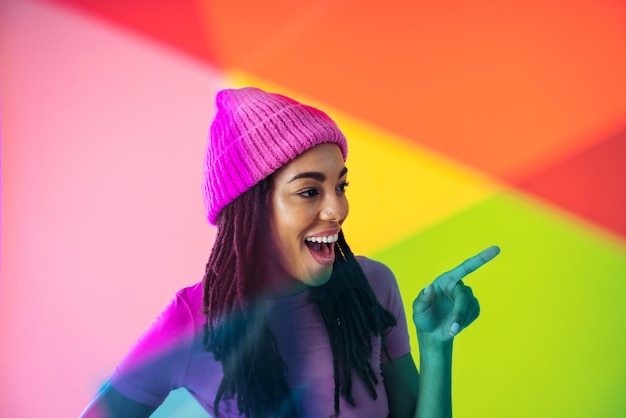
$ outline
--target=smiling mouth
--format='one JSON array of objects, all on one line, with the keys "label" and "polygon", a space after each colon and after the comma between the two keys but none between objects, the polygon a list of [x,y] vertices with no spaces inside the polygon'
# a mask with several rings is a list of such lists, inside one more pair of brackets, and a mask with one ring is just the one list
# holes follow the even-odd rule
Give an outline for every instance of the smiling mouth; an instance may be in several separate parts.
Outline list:
[{"label": "smiling mouth", "polygon": [[308,237],[305,240],[305,245],[314,253],[322,257],[327,259],[331,257],[332,253],[332,247],[334,243],[338,240],[338,233],[333,235],[326,236]]},{"label": "smiling mouth", "polygon": [[331,252],[331,248],[329,247],[333,244],[324,243],[320,243],[316,242],[306,241],[305,243],[308,248],[313,252],[321,256],[326,258],[330,257]]}]

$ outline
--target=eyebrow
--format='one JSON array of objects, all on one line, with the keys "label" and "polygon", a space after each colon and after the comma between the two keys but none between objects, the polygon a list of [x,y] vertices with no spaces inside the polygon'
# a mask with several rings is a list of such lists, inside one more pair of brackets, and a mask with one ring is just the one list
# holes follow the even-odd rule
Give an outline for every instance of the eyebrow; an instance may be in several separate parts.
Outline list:
[{"label": "eyebrow", "polygon": [[[325,181],[326,177],[323,173],[317,172],[305,172],[297,174],[287,182],[290,183],[298,179],[306,178],[310,178],[321,182]],[[346,175],[348,171],[348,167],[343,167],[343,169],[339,172],[338,179]]]}]

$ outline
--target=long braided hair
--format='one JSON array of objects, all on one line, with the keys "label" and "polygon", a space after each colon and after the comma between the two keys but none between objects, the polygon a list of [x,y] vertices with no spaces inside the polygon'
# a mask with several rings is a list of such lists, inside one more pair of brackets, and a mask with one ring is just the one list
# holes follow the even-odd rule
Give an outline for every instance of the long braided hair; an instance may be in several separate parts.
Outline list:
[{"label": "long braided hair", "polygon": [[[278,350],[273,336],[267,324],[262,301],[262,293],[265,283],[263,250],[261,246],[262,224],[265,214],[265,203],[270,181],[266,178],[234,200],[221,211],[217,219],[217,237],[206,267],[203,285],[203,305],[206,318],[204,338],[205,347],[222,363],[223,376],[214,401],[215,415],[219,416],[218,406],[221,399],[235,397],[239,411],[247,417],[271,416],[288,418],[297,417],[297,412],[285,375],[286,366]],[[384,330],[396,324],[395,317],[380,305],[358,262],[341,234],[335,245],[336,256],[330,280],[321,287],[311,287],[311,294],[319,305],[332,348],[335,389],[334,404],[335,416],[340,416],[339,399],[342,395],[350,405],[355,405],[352,395],[352,369],[365,384],[371,396],[375,400],[378,381],[369,361],[372,350],[371,335],[381,336],[383,349],[386,354]]]}]

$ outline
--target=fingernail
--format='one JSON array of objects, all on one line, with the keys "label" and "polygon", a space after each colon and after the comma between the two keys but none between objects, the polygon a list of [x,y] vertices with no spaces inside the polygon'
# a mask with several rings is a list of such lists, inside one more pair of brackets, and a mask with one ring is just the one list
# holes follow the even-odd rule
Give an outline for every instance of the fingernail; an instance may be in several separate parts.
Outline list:
[{"label": "fingernail", "polygon": [[424,287],[423,294],[425,295],[429,292],[432,285],[433,284],[429,284],[425,289]]},{"label": "fingernail", "polygon": [[458,322],[454,322],[451,326],[450,329],[450,333],[453,337],[455,335],[459,332],[460,328],[460,324]]}]

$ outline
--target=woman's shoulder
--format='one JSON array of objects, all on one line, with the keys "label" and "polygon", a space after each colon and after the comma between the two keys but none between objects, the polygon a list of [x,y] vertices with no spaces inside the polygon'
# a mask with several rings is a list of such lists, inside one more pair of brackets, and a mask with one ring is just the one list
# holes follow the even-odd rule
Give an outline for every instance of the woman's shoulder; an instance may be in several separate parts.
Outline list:
[{"label": "woman's shoulder", "polygon": [[199,282],[181,289],[176,293],[171,306],[175,308],[175,309],[187,311],[188,315],[196,322],[204,322],[203,305],[203,281]]},{"label": "woman's shoulder", "polygon": [[395,276],[392,270],[385,264],[379,261],[369,258],[365,256],[356,256],[356,258],[363,271],[370,282],[383,280],[384,281],[391,281],[395,282]]},{"label": "woman's shoulder", "polygon": [[398,293],[398,285],[393,271],[385,264],[379,261],[363,256],[357,256],[356,258],[364,273],[370,285],[374,291],[378,299],[382,302],[392,296],[395,297]]},{"label": "woman's shoulder", "polygon": [[203,287],[203,280],[192,285],[183,288],[176,292],[175,298],[185,301],[189,306],[194,305],[202,305]]},{"label": "woman's shoulder", "polygon": [[204,316],[202,306],[202,282],[180,289],[171,297],[168,302],[155,319],[146,334],[155,336],[158,339],[162,337],[168,339],[177,334],[193,334],[204,322]]}]

